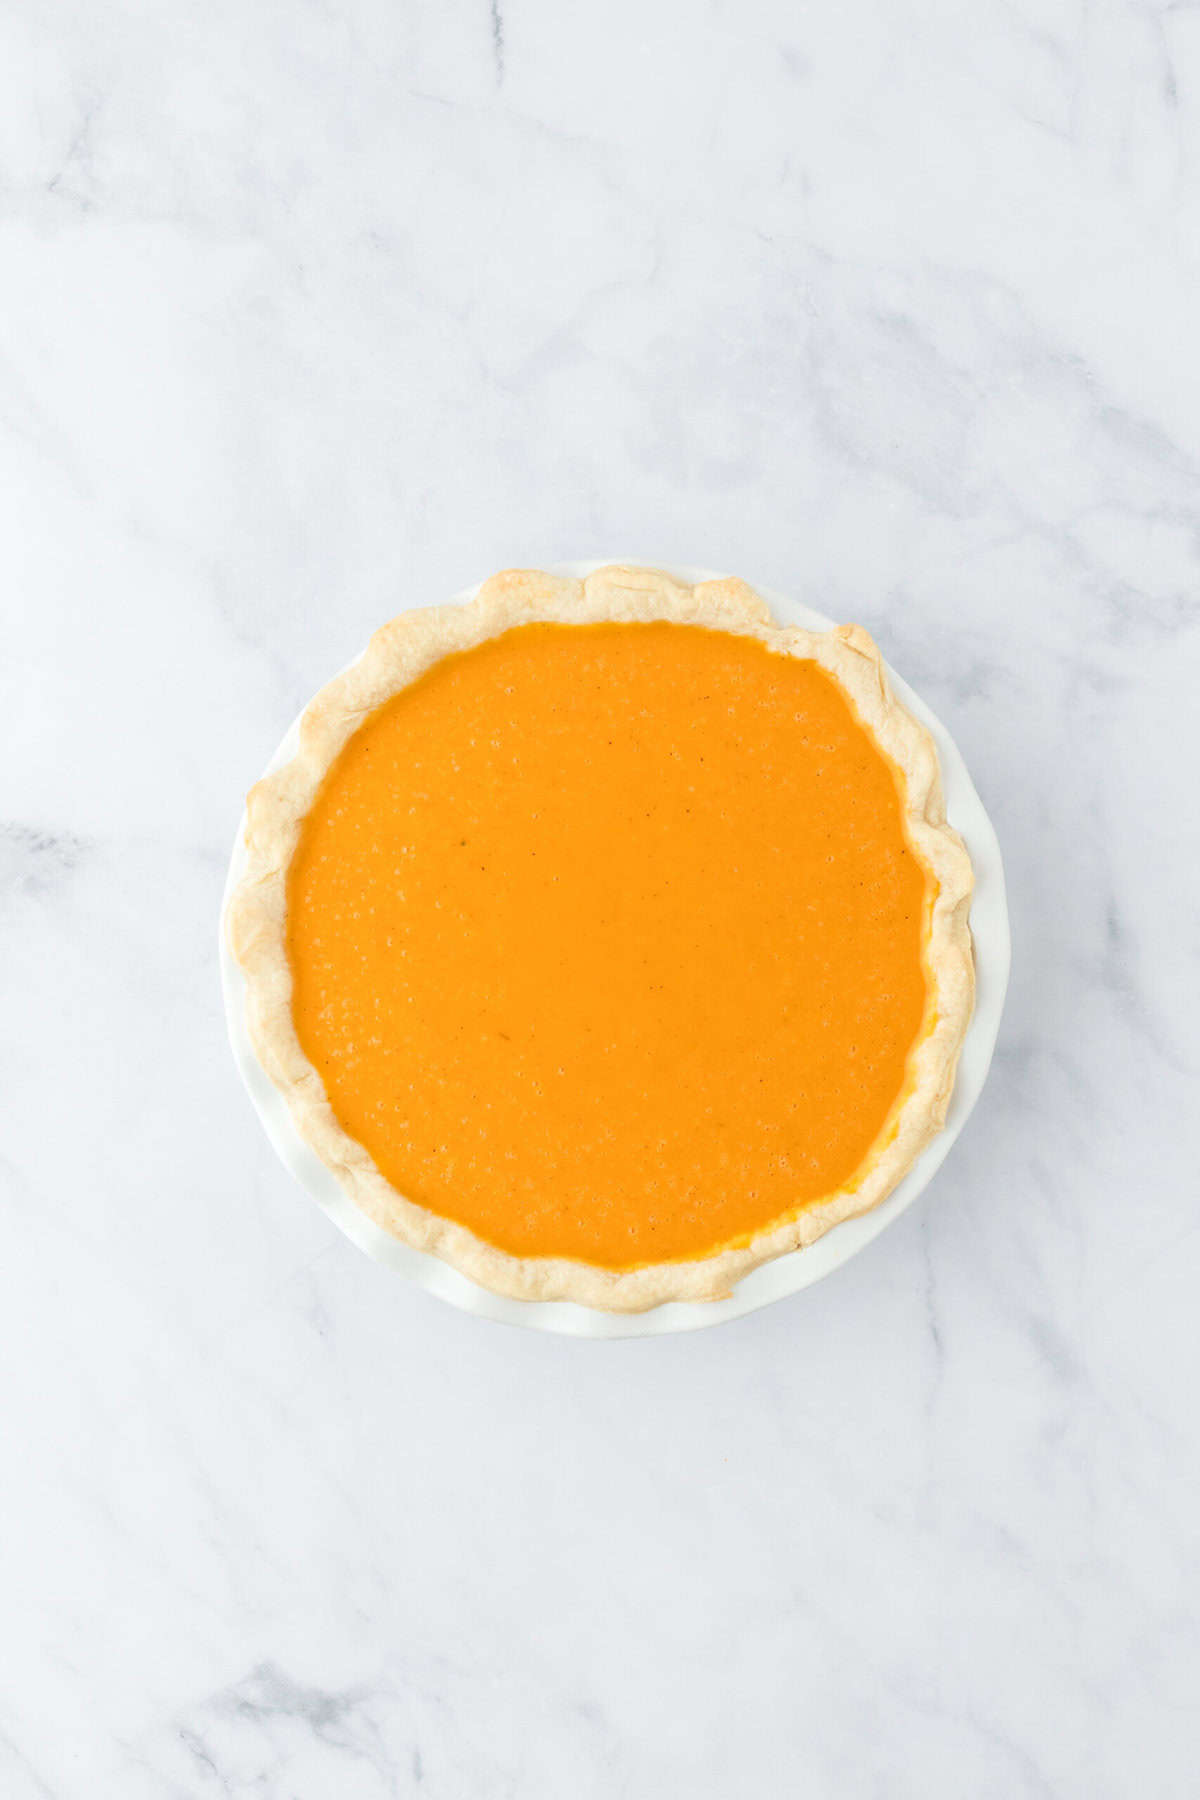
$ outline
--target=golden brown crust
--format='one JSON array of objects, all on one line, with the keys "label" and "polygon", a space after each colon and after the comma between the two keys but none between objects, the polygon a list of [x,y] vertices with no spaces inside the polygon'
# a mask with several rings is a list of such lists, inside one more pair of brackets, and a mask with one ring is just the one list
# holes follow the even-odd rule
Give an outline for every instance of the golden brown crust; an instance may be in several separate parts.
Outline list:
[{"label": "golden brown crust", "polygon": [[[408,1245],[433,1253],[493,1292],[529,1300],[571,1300],[608,1311],[637,1312],[665,1302],[724,1299],[743,1276],[764,1262],[812,1242],[836,1224],[880,1204],[943,1124],[973,1003],[974,979],[968,916],[973,879],[966,847],[946,822],[936,750],[926,730],[893,697],[874,641],[857,625],[819,634],[773,626],[768,607],[744,582],[729,579],[688,586],[657,570],[610,566],[578,581],[533,571],[507,571],[484,583],[471,603],[403,613],[376,632],[360,660],[324,688],[304,712],[296,756],[256,785],[247,799],[246,870],[232,896],[227,919],[228,941],[246,979],[246,1020],[256,1056],[286,1101],[293,1123],[361,1211]],[[914,849],[938,884],[927,937],[930,992],[927,1029],[913,1054],[909,1083],[856,1182],[753,1238],[709,1257],[616,1272],[564,1258],[515,1258],[459,1225],[405,1199],[385,1180],[364,1148],[343,1131],[294,1031],[286,940],[286,879],[304,819],[334,758],[367,715],[447,653],[469,648],[516,625],[540,620],[569,623],[669,619],[755,636],[779,653],[814,659],[836,679],[867,729],[905,778],[907,828]]]}]

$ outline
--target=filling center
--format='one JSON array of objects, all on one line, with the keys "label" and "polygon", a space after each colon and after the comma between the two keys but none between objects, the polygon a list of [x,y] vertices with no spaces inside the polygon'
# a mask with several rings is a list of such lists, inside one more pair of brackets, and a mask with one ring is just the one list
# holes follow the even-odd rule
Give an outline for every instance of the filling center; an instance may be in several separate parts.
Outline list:
[{"label": "filling center", "polygon": [[855,1180],[887,1125],[926,1017],[925,941],[932,883],[906,840],[898,778],[819,664],[771,652],[755,639],[679,624],[526,625],[441,662],[373,714],[343,749],[310,812],[289,875],[289,941],[295,1028],[341,1123],[398,1191],[515,1255],[560,1255],[614,1268],[713,1253]]}]

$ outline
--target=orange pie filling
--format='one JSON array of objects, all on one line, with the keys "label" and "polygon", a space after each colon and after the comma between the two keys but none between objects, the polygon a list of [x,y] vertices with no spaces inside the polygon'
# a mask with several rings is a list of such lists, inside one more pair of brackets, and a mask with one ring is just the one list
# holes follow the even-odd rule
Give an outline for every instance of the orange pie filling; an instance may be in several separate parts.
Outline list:
[{"label": "orange pie filling", "polygon": [[907,840],[899,777],[819,664],[773,652],[755,639],[689,625],[526,625],[442,661],[371,715],[337,758],[305,823],[289,874],[288,939],[295,1029],[341,1123],[398,1192],[515,1256],[563,1256],[614,1269],[713,1254],[860,1180],[891,1132],[913,1050],[931,1024],[925,948],[935,884]]}]

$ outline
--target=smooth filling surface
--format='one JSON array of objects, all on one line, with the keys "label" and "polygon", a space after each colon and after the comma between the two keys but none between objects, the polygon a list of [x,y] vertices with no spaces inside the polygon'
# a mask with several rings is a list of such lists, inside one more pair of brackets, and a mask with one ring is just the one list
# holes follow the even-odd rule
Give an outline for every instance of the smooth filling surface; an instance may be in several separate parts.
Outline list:
[{"label": "smooth filling surface", "polygon": [[927,993],[923,948],[933,885],[905,837],[898,777],[819,664],[773,653],[755,639],[679,624],[526,625],[441,662],[369,717],[338,757],[306,822],[289,875],[289,937],[295,1029],[341,1123],[398,1191],[514,1255],[561,1255],[616,1269],[714,1252],[853,1182],[886,1127],[925,1021]]}]

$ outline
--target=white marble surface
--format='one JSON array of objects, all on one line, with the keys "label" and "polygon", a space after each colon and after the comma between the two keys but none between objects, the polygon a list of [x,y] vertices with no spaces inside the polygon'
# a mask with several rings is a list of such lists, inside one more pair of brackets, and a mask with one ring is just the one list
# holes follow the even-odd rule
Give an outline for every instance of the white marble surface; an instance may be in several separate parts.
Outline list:
[{"label": "white marble surface", "polygon": [[[545,0],[48,3],[0,13],[0,456],[3,1046],[0,1792],[13,1799],[695,1796],[1182,1797],[1196,1794],[1200,995],[1195,719],[1200,668],[1200,7],[1106,0],[554,5]],[[257,1128],[225,1047],[214,951],[215,910],[240,797],[301,701],[397,605],[441,597],[499,566],[609,549],[736,570],[867,625],[956,734],[1003,838],[1014,924],[1014,985],[990,1089],[929,1194],[869,1251],[820,1287],[735,1325],[690,1337],[607,1345],[540,1338],[466,1318],[388,1278],[295,1192]]]}]

